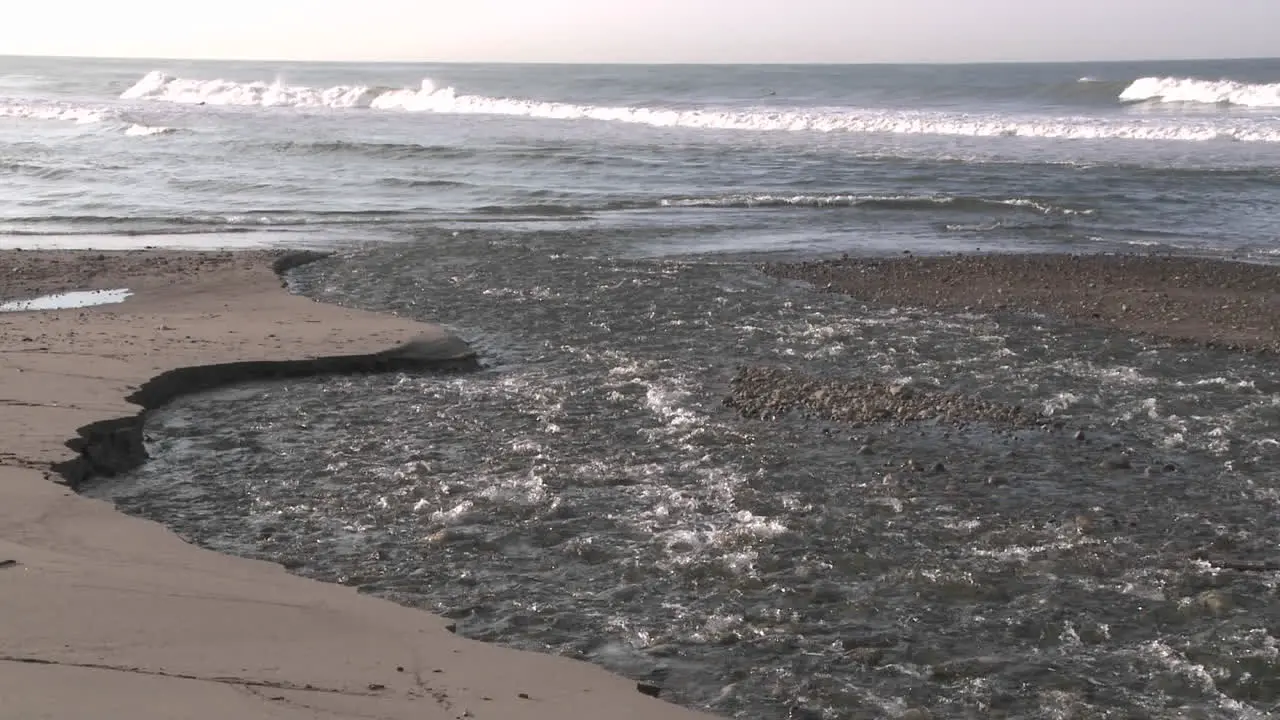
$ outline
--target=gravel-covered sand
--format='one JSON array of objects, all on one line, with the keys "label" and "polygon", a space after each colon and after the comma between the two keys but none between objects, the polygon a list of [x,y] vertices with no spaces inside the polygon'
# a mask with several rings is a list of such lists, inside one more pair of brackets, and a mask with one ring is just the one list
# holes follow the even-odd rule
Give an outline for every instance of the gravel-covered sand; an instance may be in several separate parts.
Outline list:
[{"label": "gravel-covered sand", "polygon": [[952,425],[961,425],[971,422],[988,422],[998,426],[1015,427],[1035,424],[1040,417],[1022,408],[1006,406],[965,395],[903,385],[861,380],[842,381],[836,379],[813,377],[776,367],[759,366],[742,368],[731,382],[726,404],[749,418],[774,419],[794,411],[857,426],[880,423],[899,424],[923,421],[937,421]]},{"label": "gravel-covered sand", "polygon": [[869,302],[951,310],[1029,312],[1105,328],[1242,349],[1280,351],[1280,267],[1201,258],[1146,255],[1007,255],[985,254],[923,257],[857,258],[765,265],[765,272],[775,277],[809,282],[824,291],[844,293]]},{"label": "gravel-covered sand", "polygon": [[149,286],[191,283],[210,273],[236,269],[248,272],[268,265],[282,253],[270,251],[232,252],[181,252],[142,249],[138,250],[101,252],[91,251],[38,251],[0,250],[0,303],[69,291],[127,288],[142,284]]}]

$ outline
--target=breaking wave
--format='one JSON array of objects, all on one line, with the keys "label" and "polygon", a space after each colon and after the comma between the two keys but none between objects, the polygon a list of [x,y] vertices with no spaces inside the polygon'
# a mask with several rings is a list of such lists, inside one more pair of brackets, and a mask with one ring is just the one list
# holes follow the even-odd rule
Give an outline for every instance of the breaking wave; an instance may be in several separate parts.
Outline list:
[{"label": "breaking wave", "polygon": [[721,108],[679,109],[656,107],[601,106],[460,94],[453,87],[439,87],[427,79],[417,89],[356,85],[319,88],[262,82],[240,83],[224,80],[192,80],[151,72],[121,96],[125,99],[197,105],[354,109],[466,115],[491,115],[567,121],[585,120],[704,130],[889,134],[1064,139],[1116,139],[1182,141],[1229,140],[1251,142],[1280,142],[1280,124],[1258,118],[1116,118],[998,115],[854,108],[730,109]]},{"label": "breaking wave", "polygon": [[1259,108],[1280,108],[1280,83],[1266,84],[1250,84],[1227,80],[1213,81],[1189,78],[1147,77],[1134,81],[1119,95],[1122,102],[1146,102],[1230,105]]},{"label": "breaking wave", "polygon": [[37,102],[0,98],[0,118],[70,121],[82,124],[90,124],[102,122],[108,117],[104,110],[57,103]]},{"label": "breaking wave", "polygon": [[601,211],[635,211],[669,209],[810,209],[814,210],[855,208],[864,210],[965,212],[974,213],[1024,213],[1060,217],[1088,217],[1097,214],[1094,209],[1069,207],[1044,199],[1023,197],[1013,198],[991,198],[972,196],[928,195],[890,195],[829,193],[797,194],[744,193],[690,197],[645,198],[621,198],[599,203],[544,203],[509,205],[488,205],[470,209],[475,213],[487,215],[536,216],[572,216]]},{"label": "breaking wave", "polygon": [[1079,209],[1061,206],[1043,200],[1028,198],[1012,198],[998,199],[974,197],[940,196],[829,194],[800,195],[742,194],[713,197],[666,199],[659,204],[664,207],[713,208],[798,207],[861,207],[877,209],[904,210],[949,209],[964,211],[989,211],[1003,209],[1022,210],[1047,215],[1093,215],[1092,209]]},{"label": "breaking wave", "polygon": [[125,134],[129,136],[142,137],[171,134],[177,131],[175,128],[163,126],[151,126],[140,124],[132,124],[125,130]]}]

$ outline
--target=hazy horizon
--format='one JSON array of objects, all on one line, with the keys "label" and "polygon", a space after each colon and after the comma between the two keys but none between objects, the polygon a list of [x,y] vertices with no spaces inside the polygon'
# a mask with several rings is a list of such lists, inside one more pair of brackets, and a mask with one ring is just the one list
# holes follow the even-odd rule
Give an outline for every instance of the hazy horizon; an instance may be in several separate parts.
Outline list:
[{"label": "hazy horizon", "polygon": [[224,0],[193,23],[174,11],[169,0],[119,0],[109,5],[87,0],[50,0],[13,7],[0,31],[0,52],[7,55],[137,59],[243,60],[277,62],[413,62],[613,64],[947,64],[1033,62],[1106,62],[1272,58],[1280,56],[1280,1],[1236,0],[1228,13],[1206,0],[972,0],[961,5],[947,0],[794,0],[782,8],[768,0],[640,0],[624,7],[583,0],[472,0],[463,6],[405,0],[312,0],[301,13],[287,0]]},{"label": "hazy horizon", "polygon": [[370,60],[337,60],[266,57],[230,57],[89,55],[15,54],[0,53],[0,58],[21,59],[139,61],[203,62],[208,63],[274,63],[308,65],[340,64],[385,65],[412,65],[416,64],[474,66],[492,65],[603,66],[724,66],[728,67],[769,66],[836,66],[987,65],[1090,65],[1117,64],[1150,64],[1191,62],[1280,61],[1280,55],[1236,56],[1201,56],[1134,58],[1109,58],[1082,60],[967,60],[945,61],[930,60],[916,61],[867,61],[863,62],[819,61],[728,62],[636,61],[476,60],[400,59]]}]

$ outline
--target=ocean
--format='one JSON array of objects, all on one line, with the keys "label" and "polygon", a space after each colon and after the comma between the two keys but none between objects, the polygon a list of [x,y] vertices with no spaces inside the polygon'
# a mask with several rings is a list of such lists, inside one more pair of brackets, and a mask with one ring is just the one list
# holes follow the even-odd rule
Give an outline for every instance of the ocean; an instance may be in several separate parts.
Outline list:
[{"label": "ocean", "polygon": [[[1270,357],[1058,323],[1043,316],[883,307],[760,273],[760,260],[956,252],[1172,252],[1271,262],[1280,252],[1280,61],[958,66],[753,67],[269,64],[0,59],[0,245],[23,247],[326,247],[339,254],[290,273],[290,289],[317,299],[444,323],[478,348],[485,369],[466,377],[370,376],[254,384],[186,398],[152,415],[146,427],[150,463],[86,490],[212,549],[280,562],[293,571],[449,616],[467,637],[576,657],[662,687],[663,697],[727,717],[800,720],[874,718],[1265,718],[1280,712],[1280,573],[1266,570],[1280,544],[1280,371]],[[1051,424],[888,422],[853,425],[796,414],[774,419],[745,418],[726,403],[749,365],[926,393],[951,393],[1036,412]],[[1212,563],[1213,556],[1255,564],[1242,572]]]},{"label": "ocean", "polygon": [[595,66],[270,64],[0,58],[0,187],[8,201],[0,214],[0,241],[7,245],[156,244],[223,246],[394,240],[421,226],[596,227],[607,231],[616,250],[645,255],[753,250],[837,251],[1023,249],[1082,251],[1140,246],[1265,256],[1275,251],[1280,155],[1280,61],[954,66]]}]

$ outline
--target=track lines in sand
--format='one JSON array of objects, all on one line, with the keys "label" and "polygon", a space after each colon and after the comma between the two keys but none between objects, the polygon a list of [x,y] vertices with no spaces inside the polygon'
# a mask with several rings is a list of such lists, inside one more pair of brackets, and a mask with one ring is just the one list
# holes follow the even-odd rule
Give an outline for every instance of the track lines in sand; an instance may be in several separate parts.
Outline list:
[{"label": "track lines in sand", "polygon": [[206,677],[197,675],[99,663],[64,661],[22,656],[0,656],[0,662],[33,665],[53,666],[126,673],[146,676],[214,683],[247,687],[361,697],[377,697],[385,687],[372,682],[367,690],[357,690],[292,683],[287,681],[271,681],[231,676],[218,676]]}]

